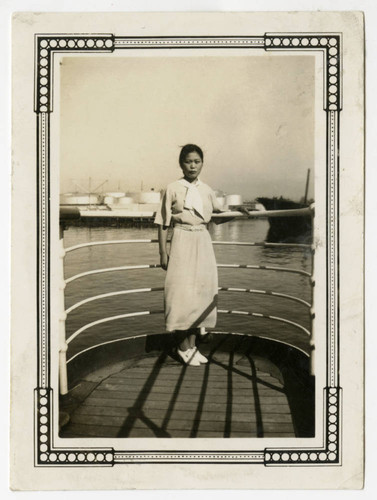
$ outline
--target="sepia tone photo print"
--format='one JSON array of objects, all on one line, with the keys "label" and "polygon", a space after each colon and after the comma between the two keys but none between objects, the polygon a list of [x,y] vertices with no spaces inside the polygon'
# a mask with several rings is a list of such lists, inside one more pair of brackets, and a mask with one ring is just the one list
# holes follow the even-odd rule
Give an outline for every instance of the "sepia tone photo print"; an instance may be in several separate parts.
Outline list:
[{"label": "sepia tone photo print", "polygon": [[[193,50],[192,55],[114,57],[63,57],[61,63],[60,193],[65,279],[66,333],[62,349],[66,354],[67,383],[61,379],[61,437],[314,437],[314,366],[311,362],[312,334],[314,175],[314,56],[244,55],[204,55]],[[272,73],[275,77],[268,87],[260,86]]]},{"label": "sepia tone photo print", "polygon": [[[31,42],[28,62],[18,55],[15,73],[25,64],[33,91],[29,131],[33,128],[35,142],[27,145],[34,155],[35,189],[28,194],[37,208],[28,230],[35,249],[35,306],[30,299],[24,317],[35,318],[36,332],[29,340],[34,356],[33,380],[31,409],[34,463],[28,465],[49,478],[46,487],[59,487],[59,470],[74,477],[74,485],[89,486],[79,480],[80,468],[101,467],[91,487],[152,487],[139,473],[114,485],[123,468],[141,464],[152,469],[157,464],[188,464],[206,468],[246,464],[259,470],[257,484],[243,476],[237,487],[265,487],[272,476],[285,488],[294,469],[301,468],[295,486],[305,488],[313,471],[339,470],[340,476],[358,470],[362,459],[349,462],[343,433],[361,428],[362,415],[349,410],[347,359],[355,355],[354,380],[361,380],[362,340],[355,352],[351,332],[362,331],[359,312],[347,317],[347,283],[353,283],[354,304],[362,303],[361,238],[348,239],[356,222],[347,202],[362,193],[362,133],[356,134],[353,151],[343,134],[362,122],[362,111],[353,102],[356,95],[362,100],[361,80],[352,77],[352,68],[362,73],[362,62],[354,62],[361,46],[362,20],[357,16],[302,14],[296,30],[289,14],[282,15],[280,23],[266,14],[206,15],[194,29],[188,29],[200,14],[132,15],[43,15],[29,25],[27,13],[14,17],[15,35]],[[226,487],[226,472],[215,483],[202,476],[197,486]],[[19,195],[26,179],[17,173],[14,181]],[[167,487],[168,468],[166,478],[155,479],[154,487]],[[158,23],[163,19],[173,22],[164,32]],[[358,458],[363,443],[353,440]],[[21,124],[15,127],[15,138],[21,137]],[[333,485],[330,475],[322,484]],[[16,471],[15,484],[23,484]],[[185,479],[178,487],[189,487]]]}]

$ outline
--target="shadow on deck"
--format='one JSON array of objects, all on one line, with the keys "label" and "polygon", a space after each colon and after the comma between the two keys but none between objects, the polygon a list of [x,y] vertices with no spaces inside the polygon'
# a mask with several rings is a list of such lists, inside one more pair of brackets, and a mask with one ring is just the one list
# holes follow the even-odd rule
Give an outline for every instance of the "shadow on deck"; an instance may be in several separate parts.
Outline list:
[{"label": "shadow on deck", "polygon": [[69,376],[74,386],[60,401],[60,415],[69,415],[69,421],[65,425],[61,422],[60,437],[213,437],[314,437],[314,380],[309,374],[309,360],[304,354],[289,346],[268,340],[238,334],[215,334],[209,344],[202,345],[200,349],[210,359],[208,364],[195,367],[182,365],[174,352],[171,335],[143,336],[92,350],[77,358],[69,364]]}]

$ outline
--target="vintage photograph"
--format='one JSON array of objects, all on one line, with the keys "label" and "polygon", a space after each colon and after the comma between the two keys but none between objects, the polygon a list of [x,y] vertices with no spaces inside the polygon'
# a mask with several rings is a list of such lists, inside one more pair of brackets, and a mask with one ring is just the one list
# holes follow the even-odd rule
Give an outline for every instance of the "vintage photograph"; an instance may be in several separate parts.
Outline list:
[{"label": "vintage photograph", "polygon": [[64,489],[303,488],[361,488],[363,477],[363,24],[361,13],[21,13],[13,18],[12,294],[11,481],[15,489]]},{"label": "vintage photograph", "polygon": [[315,60],[313,55],[247,54],[211,54],[195,51],[188,53],[154,55],[63,57],[60,62],[60,214],[64,275],[65,333],[60,346],[60,437],[218,437],[315,437],[315,372],[312,360],[313,287],[314,173],[314,82]]}]

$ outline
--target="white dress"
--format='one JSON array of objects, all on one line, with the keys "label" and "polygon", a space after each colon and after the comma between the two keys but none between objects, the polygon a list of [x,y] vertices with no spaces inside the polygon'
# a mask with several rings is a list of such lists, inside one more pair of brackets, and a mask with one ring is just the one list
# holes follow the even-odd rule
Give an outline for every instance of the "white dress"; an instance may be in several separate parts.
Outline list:
[{"label": "white dress", "polygon": [[173,225],[173,232],[170,249],[169,261],[166,276],[164,293],[166,330],[170,332],[177,330],[183,330],[202,327],[212,328],[216,325],[217,313],[218,281],[216,262],[211,239],[207,229],[207,225],[214,211],[220,211],[215,195],[210,187],[201,182],[197,185],[202,201],[202,215],[184,208],[187,188],[180,180],[168,185],[155,219],[156,224],[167,226]]}]

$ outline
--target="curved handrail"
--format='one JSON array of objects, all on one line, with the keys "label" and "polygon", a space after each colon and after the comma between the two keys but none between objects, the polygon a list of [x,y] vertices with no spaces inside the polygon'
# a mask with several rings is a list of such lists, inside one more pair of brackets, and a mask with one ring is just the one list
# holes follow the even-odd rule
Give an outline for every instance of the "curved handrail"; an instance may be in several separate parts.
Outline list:
[{"label": "curved handrail", "polygon": [[[313,246],[310,244],[294,243],[284,243],[262,242],[245,242],[223,241],[212,241],[212,245],[223,245],[246,246],[251,246],[272,247],[285,247],[289,248],[293,247],[304,248],[310,248]],[[137,239],[135,240],[119,240],[99,241],[84,243],[65,248],[65,253],[71,252],[75,250],[88,247],[99,246],[114,244],[121,244],[144,243],[158,243],[158,239]]]},{"label": "curved handrail", "polygon": [[250,269],[267,270],[287,272],[306,276],[310,278],[311,274],[305,271],[289,268],[284,268],[273,266],[266,266],[262,265],[260,266],[256,265],[242,264],[218,264],[217,267],[220,268],[231,268]]},{"label": "curved handrail", "polygon": [[134,340],[139,338],[143,338],[147,337],[148,334],[140,334],[142,335],[138,335],[127,337],[122,337],[117,339],[113,339],[109,341],[103,342],[100,343],[89,347],[82,350],[73,355],[73,356],[66,361],[67,365],[71,362],[77,357],[89,351],[97,348],[101,346],[107,345],[118,342],[129,340]]},{"label": "curved handrail", "polygon": [[75,338],[84,331],[92,327],[93,326],[107,322],[130,317],[142,316],[156,314],[160,314],[165,312],[162,310],[158,310],[156,311],[144,311],[124,314],[100,319],[93,322],[87,324],[80,328],[69,337],[66,341],[67,345]]},{"label": "curved handrail", "polygon": [[[106,268],[83,272],[66,279],[65,282],[67,284],[75,280],[86,276],[108,272],[112,272],[116,271],[125,270],[146,269],[151,268],[161,268],[162,265],[156,264],[140,265],[122,266],[111,268]],[[261,266],[245,264],[217,264],[217,268],[234,268],[247,269],[266,270],[286,272],[290,273],[299,274],[311,278],[311,274],[305,271],[289,268],[284,268],[273,266]]]},{"label": "curved handrail", "polygon": [[281,243],[267,242],[261,241],[263,242],[243,242],[223,241],[215,240],[211,242],[214,245],[223,245],[246,246],[253,246],[268,247],[266,248],[273,247],[285,247],[290,248],[294,247],[303,248],[312,248],[312,244],[292,243]]},{"label": "curved handrail", "polygon": [[114,292],[110,292],[108,293],[102,294],[85,299],[76,303],[64,311],[67,315],[74,310],[83,305],[90,302],[104,298],[126,294],[141,293],[149,292],[160,291],[164,290],[164,287],[148,287],[150,288],[131,289]]},{"label": "curved handrail", "polygon": [[[151,288],[130,289],[107,293],[94,296],[88,298],[78,302],[73,305],[64,311],[67,315],[77,308],[90,302],[114,296],[129,294],[142,293],[160,291],[164,290],[164,287],[149,287]],[[275,296],[283,298],[297,302],[302,304],[309,308],[311,307],[310,303],[300,298],[283,293],[266,290],[248,289],[244,288],[224,287],[218,287],[218,291],[241,292],[255,294],[268,295]]]},{"label": "curved handrail", "polygon": [[261,313],[255,313],[246,311],[228,310],[218,310],[219,315],[220,314],[228,314],[241,315],[259,317],[270,319],[282,322],[294,326],[303,331],[310,337],[310,333],[306,328],[299,324],[281,317],[268,315]]},{"label": "curved handrail", "polygon": [[[164,310],[158,310],[154,311],[142,311],[130,313],[103,318],[87,324],[75,331],[66,341],[67,344],[71,343],[75,338],[83,332],[94,326],[108,322],[126,318],[164,313]],[[218,314],[231,314],[265,318],[270,319],[294,326],[303,331],[310,337],[310,332],[306,328],[299,324],[281,317],[267,315],[262,313],[258,313],[245,311],[229,310],[218,310]]]},{"label": "curved handrail", "polygon": [[158,268],[162,267],[158,264],[153,264],[151,265],[140,265],[122,266],[111,268],[107,268],[94,270],[81,273],[78,274],[66,279],[65,282],[67,284],[73,281],[82,277],[90,275],[116,271],[123,270],[145,269],[152,268]]},{"label": "curved handrail", "polygon": [[310,303],[300,298],[279,292],[275,292],[270,290],[266,290],[248,289],[244,288],[224,287],[219,287],[218,290],[220,291],[241,292],[255,294],[268,295],[275,296],[283,298],[297,302],[302,304],[309,308],[312,307]]},{"label": "curved handrail", "polygon": [[[102,346],[112,344],[119,342],[130,341],[142,338],[146,338],[149,334],[141,334],[128,337],[122,337],[99,343],[84,349],[78,352],[71,357],[67,361],[67,365],[75,359],[86,352],[90,351]],[[271,340],[278,343],[286,345],[298,350],[303,353],[306,357],[310,357],[310,354],[298,346],[296,346],[289,342],[283,341],[279,339],[273,339],[266,337],[262,335],[258,335],[258,338],[262,339]],[[222,334],[229,335],[240,336],[244,337],[246,335],[243,333],[231,331],[216,330],[211,332],[215,334]],[[252,338],[253,334],[246,334]]]},{"label": "curved handrail", "polygon": [[313,214],[314,210],[314,203],[309,207],[294,209],[272,210],[248,211],[248,216],[253,218],[260,217],[277,217],[275,218],[282,217],[293,217],[308,216]]},{"label": "curved handrail", "polygon": [[91,242],[80,244],[65,248],[65,253],[67,253],[78,249],[87,247],[96,246],[115,244],[119,244],[142,243],[156,243],[159,241],[156,239],[137,239],[135,240],[117,240],[101,241]]}]

